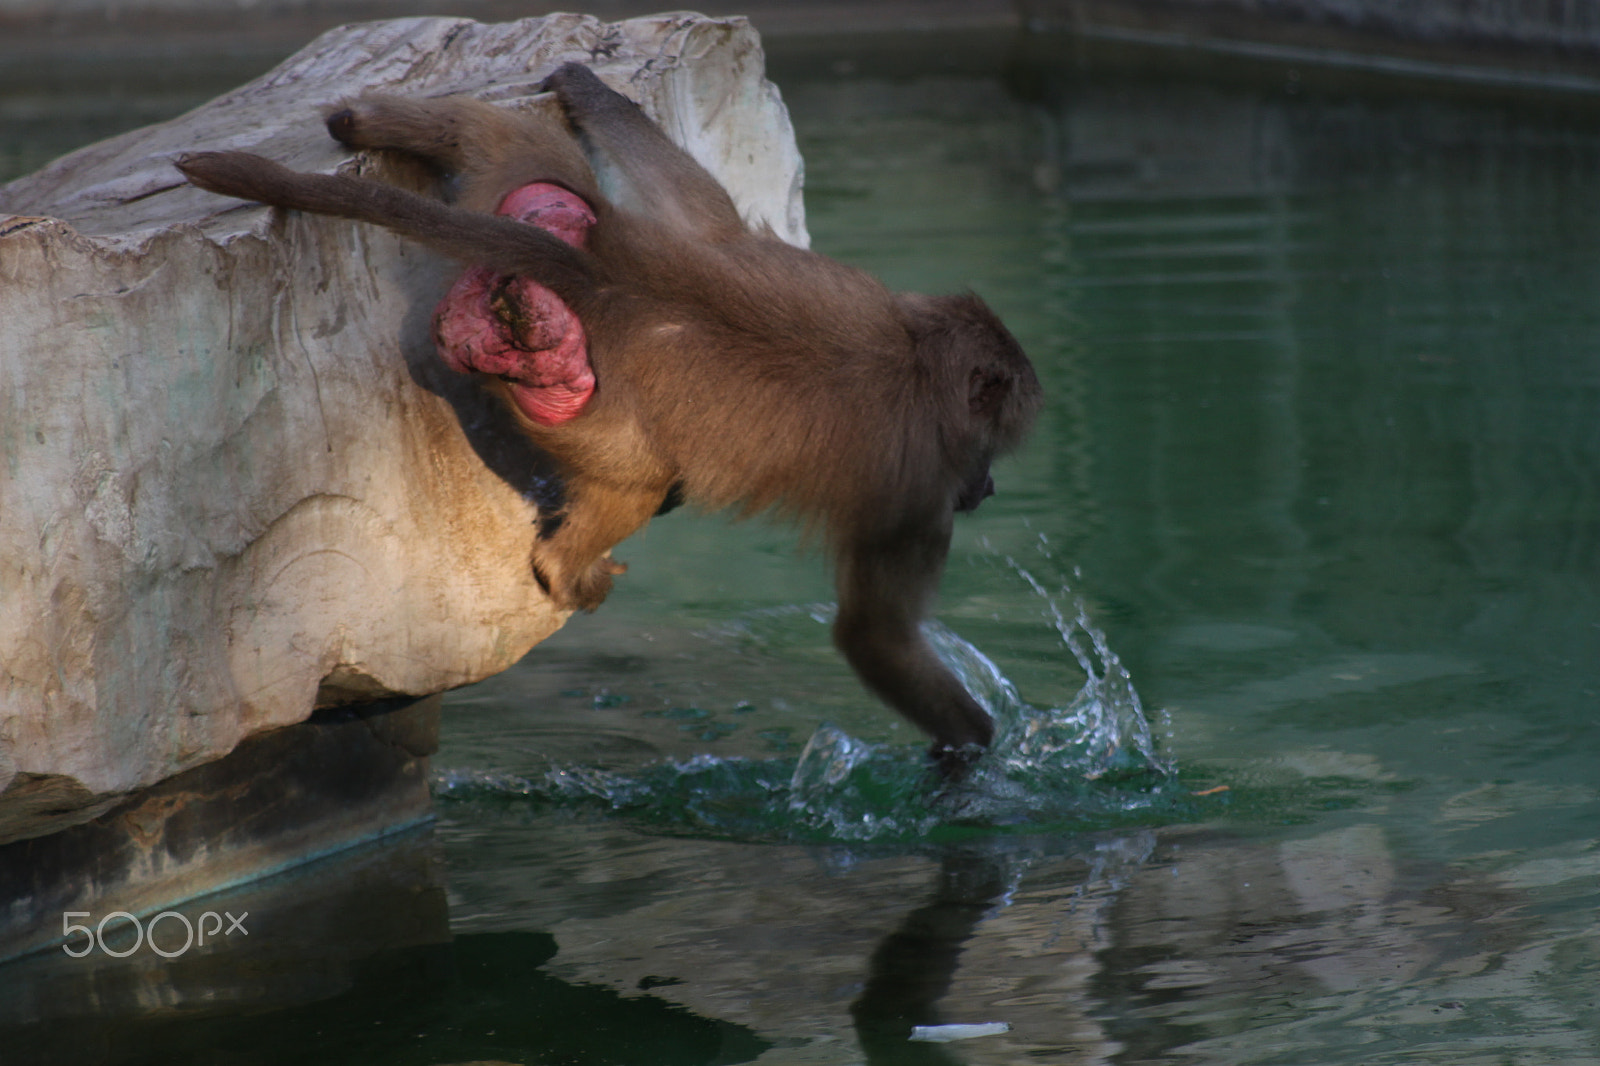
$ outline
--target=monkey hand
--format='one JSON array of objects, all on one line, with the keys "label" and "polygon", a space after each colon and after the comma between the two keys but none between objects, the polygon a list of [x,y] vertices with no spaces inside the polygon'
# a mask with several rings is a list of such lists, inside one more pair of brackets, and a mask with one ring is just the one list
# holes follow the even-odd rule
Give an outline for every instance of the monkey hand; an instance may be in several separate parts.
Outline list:
[{"label": "monkey hand", "polygon": [[958,784],[967,778],[976,764],[986,751],[986,746],[975,742],[957,746],[949,743],[935,742],[927,752],[933,767],[947,784]]}]

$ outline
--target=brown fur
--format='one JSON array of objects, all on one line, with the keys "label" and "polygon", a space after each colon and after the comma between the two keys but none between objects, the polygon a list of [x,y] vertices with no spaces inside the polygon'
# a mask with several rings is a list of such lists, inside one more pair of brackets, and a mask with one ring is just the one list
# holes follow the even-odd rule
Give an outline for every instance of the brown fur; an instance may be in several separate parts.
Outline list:
[{"label": "brown fur", "polygon": [[[588,148],[617,167],[630,192],[628,211],[602,197],[580,144],[559,120],[523,116],[467,99],[364,98],[329,118],[330,132],[351,147],[410,151],[461,178],[455,208],[374,181],[297,173],[244,153],[200,153],[178,164],[193,183],[227,195],[385,225],[460,260],[530,277],[556,292],[584,322],[598,388],[581,416],[557,427],[522,426],[563,468],[571,496],[566,521],[534,545],[534,567],[558,604],[591,609],[604,598],[619,567],[606,553],[650,518],[678,485],[691,503],[746,514],[775,509],[820,532],[836,560],[840,605],[834,638],[867,686],[932,736],[948,767],[960,763],[963,746],[988,744],[993,725],[920,635],[948,549],[954,510],[971,510],[989,492],[989,460],[1021,442],[1042,398],[1033,369],[1010,334],[976,297],[894,294],[865,273],[746,227],[722,187],[638,110],[584,67],[568,63],[548,81]],[[559,183],[588,200],[598,216],[584,251],[539,229],[489,214],[510,189],[535,181]]]}]

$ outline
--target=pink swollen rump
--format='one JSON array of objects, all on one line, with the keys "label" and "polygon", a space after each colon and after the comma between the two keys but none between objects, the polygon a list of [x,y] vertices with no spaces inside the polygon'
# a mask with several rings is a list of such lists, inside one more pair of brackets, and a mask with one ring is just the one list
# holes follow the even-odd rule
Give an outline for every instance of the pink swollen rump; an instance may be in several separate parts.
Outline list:
[{"label": "pink swollen rump", "polygon": [[[440,302],[433,320],[434,339],[444,362],[456,371],[492,374],[507,382],[512,400],[523,415],[538,425],[555,426],[578,416],[595,389],[595,379],[587,354],[586,334],[576,315],[553,291],[523,276],[495,274],[485,267],[469,268]],[[574,246],[582,247],[596,217],[585,201],[568,190],[548,183],[535,183],[514,189],[502,202],[496,213],[538,226]]]}]

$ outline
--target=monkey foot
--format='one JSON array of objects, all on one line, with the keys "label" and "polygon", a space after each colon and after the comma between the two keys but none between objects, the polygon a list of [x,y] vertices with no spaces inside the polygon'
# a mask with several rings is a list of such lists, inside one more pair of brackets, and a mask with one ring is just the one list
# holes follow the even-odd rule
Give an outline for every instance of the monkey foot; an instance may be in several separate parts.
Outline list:
[{"label": "monkey foot", "polygon": [[[436,344],[446,364],[456,371],[488,373],[507,382],[512,400],[523,415],[538,425],[557,425],[579,415],[595,388],[595,377],[588,359],[586,336],[577,316],[553,291],[525,277],[498,275],[481,266],[468,269],[448,292],[436,311],[433,325]],[[542,228],[570,244],[581,247],[596,217],[586,203],[569,190],[547,183],[534,183],[511,191],[496,212]]]},{"label": "monkey foot", "polygon": [[565,610],[578,610],[589,612],[596,610],[607,597],[612,587],[613,577],[627,572],[627,565],[604,555],[581,572],[565,579],[551,575],[540,564],[539,554],[536,550],[532,567],[535,578],[558,607]]}]

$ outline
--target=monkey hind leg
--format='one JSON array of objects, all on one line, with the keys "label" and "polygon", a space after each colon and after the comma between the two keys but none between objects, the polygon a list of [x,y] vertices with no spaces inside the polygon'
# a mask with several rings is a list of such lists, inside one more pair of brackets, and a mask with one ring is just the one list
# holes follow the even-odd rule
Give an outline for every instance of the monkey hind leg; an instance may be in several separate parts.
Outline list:
[{"label": "monkey hind leg", "polygon": [[517,186],[536,181],[550,181],[564,186],[593,203],[596,195],[593,174],[576,141],[557,114],[523,114],[463,96],[422,99],[373,94],[349,102],[327,116],[327,129],[336,140],[350,148],[396,150],[415,155],[460,178],[460,204],[473,210],[494,211],[504,195]]},{"label": "monkey hind leg", "polygon": [[591,69],[571,61],[554,71],[543,84],[556,94],[572,123],[581,131],[598,154],[620,172],[631,192],[618,202],[682,231],[712,240],[744,235],[747,231],[735,203],[717,180],[685,151],[670,140],[633,101],[607,86]]},{"label": "monkey hind leg", "polygon": [[584,479],[570,482],[567,509],[551,533],[534,541],[532,564],[536,577],[560,609],[592,611],[602,603],[611,589],[613,576],[625,572],[627,566],[608,557],[612,547],[646,524],[662,505],[669,488],[624,489]]},{"label": "monkey hind leg", "polygon": [[477,139],[474,127],[482,121],[477,102],[451,98],[424,100],[398,96],[375,94],[348,101],[326,116],[326,126],[333,139],[353,149],[393,149],[421,156],[450,171],[457,171],[476,146],[472,142]]}]

